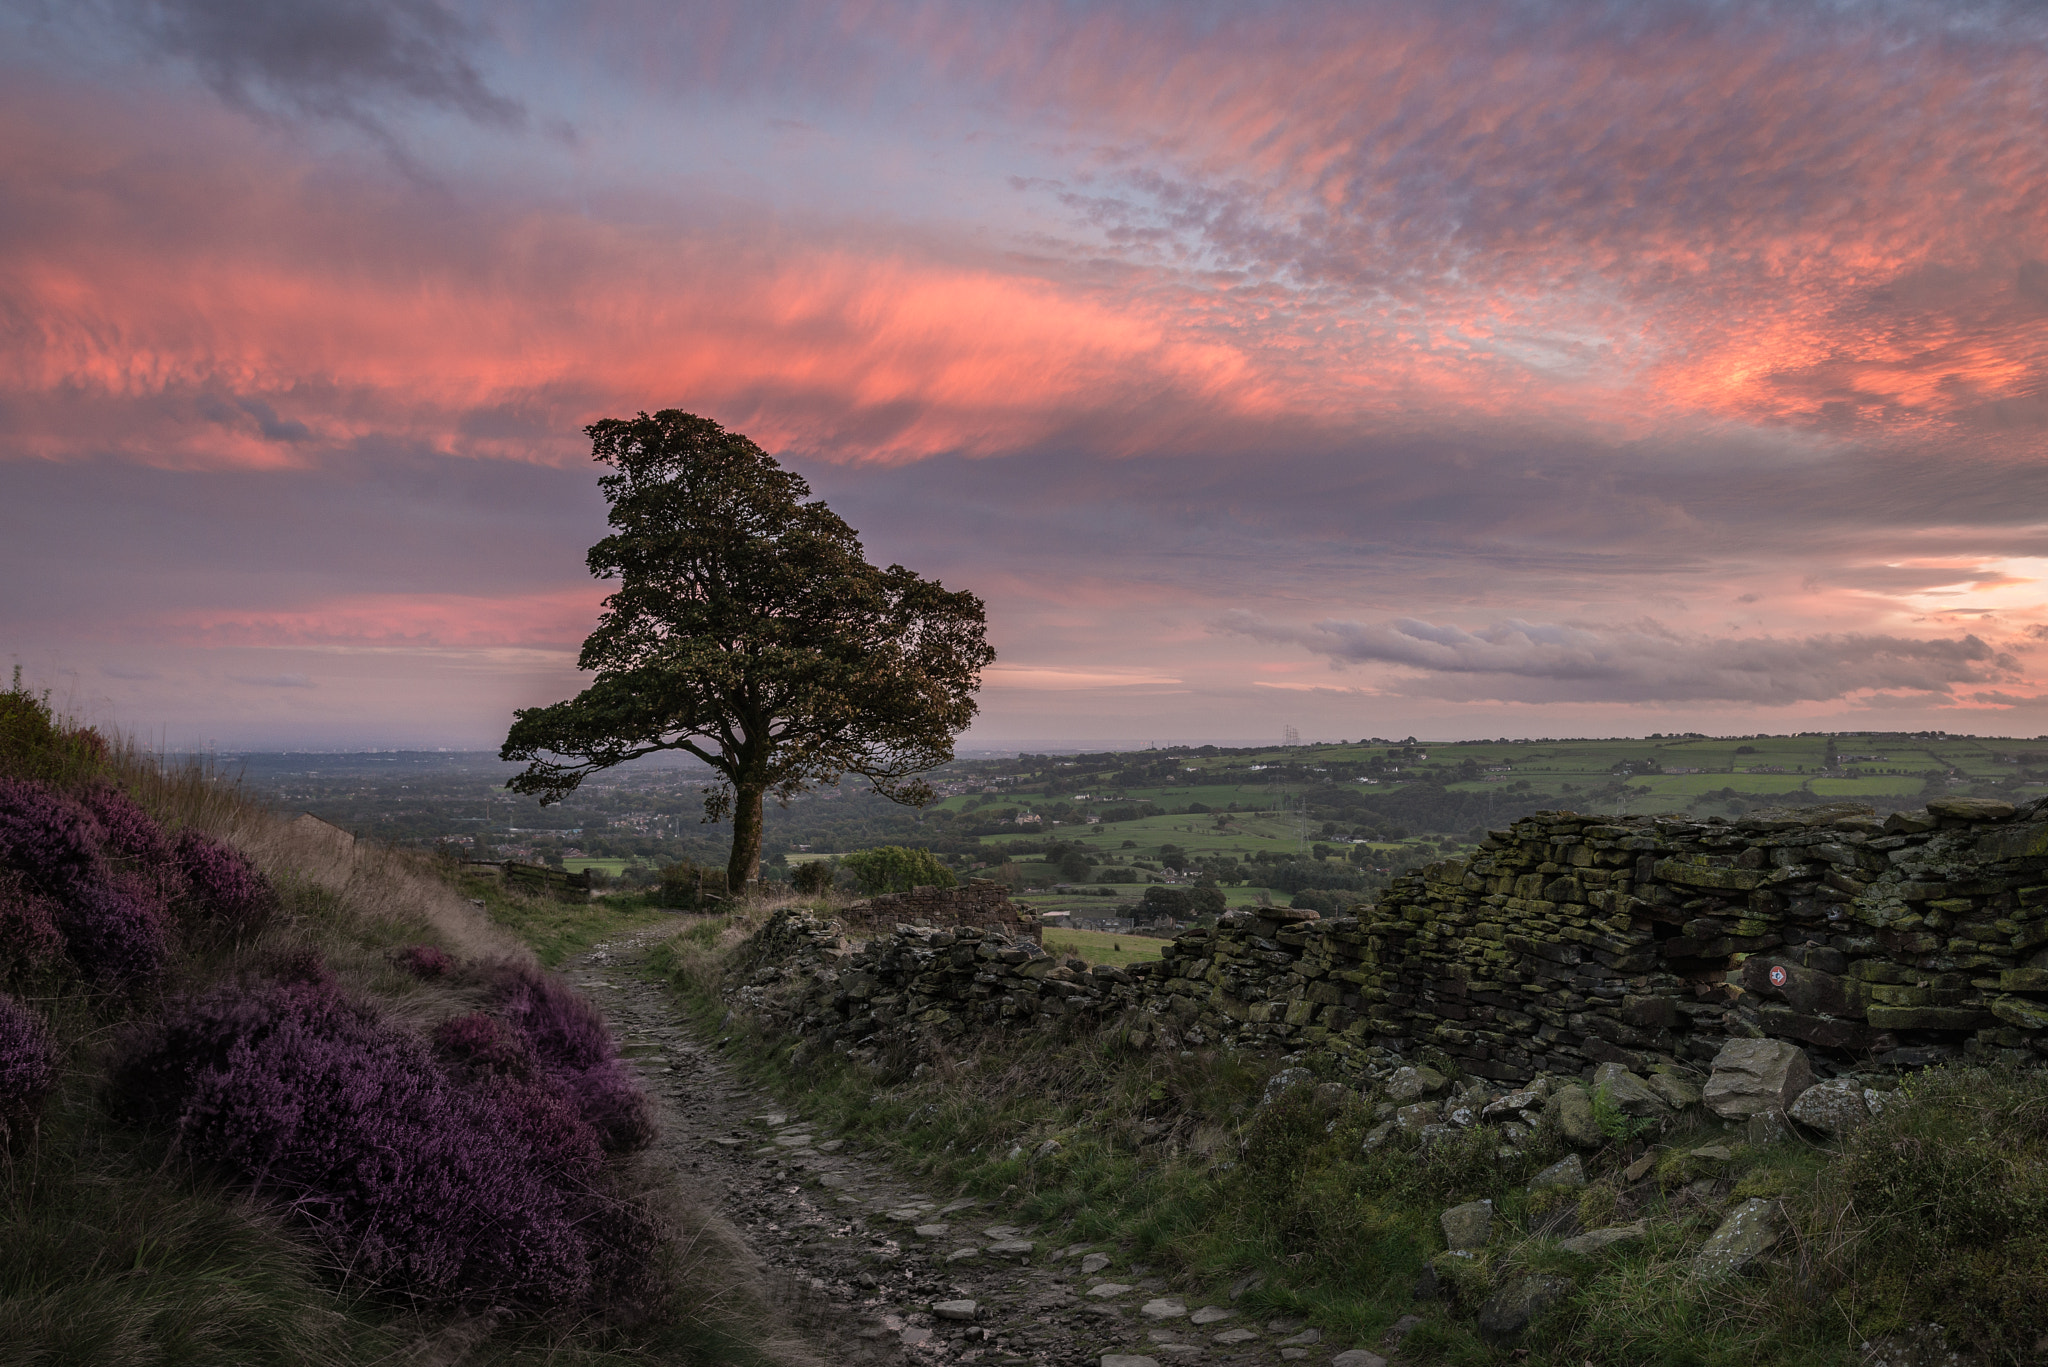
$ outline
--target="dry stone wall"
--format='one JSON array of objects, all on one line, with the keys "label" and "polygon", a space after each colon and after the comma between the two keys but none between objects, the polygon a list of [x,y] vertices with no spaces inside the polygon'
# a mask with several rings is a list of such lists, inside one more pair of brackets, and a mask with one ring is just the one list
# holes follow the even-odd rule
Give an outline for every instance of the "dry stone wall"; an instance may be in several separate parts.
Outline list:
[{"label": "dry stone wall", "polygon": [[993,880],[973,879],[953,888],[919,886],[907,892],[885,894],[851,905],[839,917],[848,928],[868,935],[885,933],[900,923],[940,928],[964,927],[998,930],[1009,940],[1039,939],[1039,924],[1034,912],[1012,901],[1005,886]]},{"label": "dry stone wall", "polygon": [[1417,1047],[1441,1051],[1468,1073],[1505,1082],[1585,1073],[1604,1063],[1635,1071],[1706,1066],[1731,1038],[1794,1040],[1816,1058],[1917,1064],[1960,1055],[2022,1062],[2048,1053],[2048,802],[2023,809],[1981,799],[1950,799],[1883,820],[1839,807],[1708,822],[1541,813],[1492,835],[1470,860],[1446,861],[1396,883],[1366,915],[1323,920],[1306,911],[1243,908],[1169,943],[1161,962],[1118,971],[1059,961],[1002,925],[914,925],[922,905],[890,903],[899,924],[881,931],[878,898],[848,928],[872,927],[865,947],[848,944],[831,925],[780,918],[762,933],[767,976],[747,989],[805,1033],[844,1049],[992,1027],[1031,1027],[1053,1018],[1127,1019],[1135,1042],[1175,1048],[1215,1043],[1323,1053],[1360,1072]]}]

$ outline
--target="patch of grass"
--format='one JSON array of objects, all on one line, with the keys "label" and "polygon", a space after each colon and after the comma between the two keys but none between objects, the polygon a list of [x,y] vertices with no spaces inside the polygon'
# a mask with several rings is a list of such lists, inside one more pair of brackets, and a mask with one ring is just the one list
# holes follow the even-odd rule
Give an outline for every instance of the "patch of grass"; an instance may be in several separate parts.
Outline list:
[{"label": "patch of grass", "polygon": [[551,968],[611,937],[646,927],[674,923],[676,913],[654,906],[648,894],[615,894],[576,904],[529,896],[507,889],[500,879],[487,875],[462,874],[459,886],[466,897],[484,902],[483,910],[490,920],[530,947],[542,964]]},{"label": "patch of grass", "polygon": [[1850,1311],[1870,1333],[1933,1320],[1946,1326],[1951,1343],[1998,1362],[2025,1361],[2048,1331],[2048,1078],[2038,1073],[1955,1068],[1921,1073],[1891,1095],[1882,1113],[1854,1137],[1845,1162],[1822,1176],[1807,1207],[1810,1222],[1825,1230],[1832,1214],[1858,1234],[1830,1271]]},{"label": "patch of grass", "polygon": [[1071,929],[1047,929],[1044,935],[1044,948],[1062,957],[1079,958],[1091,964],[1101,964],[1120,967],[1131,963],[1152,961],[1161,958],[1166,941],[1145,937]]}]

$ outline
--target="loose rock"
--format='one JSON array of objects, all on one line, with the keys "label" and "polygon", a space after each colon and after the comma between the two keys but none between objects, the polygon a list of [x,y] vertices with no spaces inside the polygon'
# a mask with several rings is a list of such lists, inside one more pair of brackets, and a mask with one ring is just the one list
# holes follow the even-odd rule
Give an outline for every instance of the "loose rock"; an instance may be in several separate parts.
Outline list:
[{"label": "loose rock", "polygon": [[1445,1237],[1447,1248],[1453,1251],[1483,1249],[1489,1240],[1494,1208],[1490,1200],[1478,1200],[1454,1207],[1442,1213],[1440,1221]]},{"label": "loose rock", "polygon": [[1528,1187],[1532,1192],[1548,1187],[1576,1188],[1585,1186],[1587,1181],[1582,1160],[1574,1153],[1540,1171],[1529,1180]]},{"label": "loose rock", "polygon": [[1576,1148],[1591,1149],[1598,1147],[1606,1140],[1595,1121],[1591,1097],[1584,1087],[1573,1084],[1558,1089],[1551,1099],[1549,1111],[1556,1117],[1559,1134]]},{"label": "loose rock", "polygon": [[1743,1270],[1777,1241],[1781,1232],[1779,1212],[1775,1202],[1764,1198],[1750,1198],[1730,1212],[1696,1255],[1693,1264],[1693,1275],[1702,1280],[1715,1280]]},{"label": "loose rock", "polygon": [[1864,1099],[1864,1090],[1854,1079],[1840,1078],[1817,1084],[1804,1091],[1792,1105],[1788,1113],[1792,1119],[1831,1136],[1845,1135],[1868,1121],[1870,1113]]},{"label": "loose rock", "polygon": [[1811,1068],[1803,1051],[1786,1041],[1769,1039],[1731,1039],[1720,1049],[1713,1062],[1713,1072],[1702,1094],[1708,1108],[1725,1119],[1742,1119],[1765,1112],[1784,1113],[1814,1081]]}]

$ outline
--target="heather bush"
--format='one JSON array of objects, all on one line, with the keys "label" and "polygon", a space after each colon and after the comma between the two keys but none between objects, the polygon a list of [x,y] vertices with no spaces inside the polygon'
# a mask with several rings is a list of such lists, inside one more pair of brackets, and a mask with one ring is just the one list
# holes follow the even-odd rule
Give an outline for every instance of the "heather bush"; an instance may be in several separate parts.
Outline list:
[{"label": "heather bush", "polygon": [[528,1042],[495,1016],[479,1011],[447,1019],[436,1029],[434,1039],[455,1061],[483,1072],[495,1072],[523,1078],[531,1073],[534,1060]]},{"label": "heather bush", "polygon": [[609,1152],[627,1152],[643,1146],[653,1138],[654,1126],[645,1096],[617,1057],[613,1038],[594,1006],[559,979],[524,966],[507,964],[495,969],[494,998],[500,1017],[525,1040],[539,1066],[558,1075],[559,1085],[575,1103],[582,1118],[598,1132]]},{"label": "heather bush", "polygon": [[149,983],[163,970],[171,948],[167,914],[156,886],[143,875],[119,874],[76,887],[57,904],[56,921],[68,955],[88,980],[104,986],[133,988]]},{"label": "heather bush", "polygon": [[557,977],[522,965],[502,964],[493,971],[493,1000],[499,1016],[528,1043],[537,1059],[545,1066],[581,1071],[612,1059],[616,1051],[612,1037],[594,1006]]},{"label": "heather bush", "polygon": [[652,1141],[656,1132],[649,1104],[636,1079],[631,1076],[616,1057],[589,1069],[562,1077],[561,1083],[582,1119],[599,1135],[606,1152],[623,1153],[637,1150]]},{"label": "heather bush", "polygon": [[39,1109],[58,1079],[58,1052],[52,1037],[39,1017],[15,998],[0,993],[0,1146],[8,1145],[21,1133],[32,1131]]},{"label": "heather bush", "polygon": [[442,978],[454,967],[454,960],[439,947],[431,944],[415,944],[396,952],[393,957],[397,964],[421,979],[430,981]]},{"label": "heather bush", "polygon": [[0,982],[11,982],[46,969],[57,962],[63,951],[63,942],[55,921],[56,905],[51,899],[32,889],[20,871],[0,868]]},{"label": "heather bush", "polygon": [[276,909],[277,899],[270,883],[241,851],[190,828],[180,834],[176,847],[176,859],[190,886],[190,899],[198,919],[214,929],[237,935],[248,935],[263,929]]},{"label": "heather bush", "polygon": [[101,852],[103,832],[96,819],[82,805],[39,783],[0,778],[0,864],[21,871],[33,888],[63,899],[76,888],[104,882],[108,873]]},{"label": "heather bush", "polygon": [[298,983],[224,988],[176,1003],[116,1070],[116,1086],[141,1118],[168,1125],[184,1153],[222,1167],[278,1202],[330,1245],[341,1264],[380,1287],[432,1301],[561,1307],[599,1302],[618,1291],[607,1279],[625,1270],[617,1251],[649,1240],[646,1217],[576,1179],[596,1166],[578,1121],[546,1091],[503,1078],[464,1088],[439,1065],[427,1045],[326,985]]},{"label": "heather bush", "polygon": [[141,864],[168,863],[172,854],[172,846],[161,825],[138,805],[128,793],[110,784],[97,782],[83,790],[78,797],[81,806],[95,819],[102,833],[102,847],[107,852]]}]

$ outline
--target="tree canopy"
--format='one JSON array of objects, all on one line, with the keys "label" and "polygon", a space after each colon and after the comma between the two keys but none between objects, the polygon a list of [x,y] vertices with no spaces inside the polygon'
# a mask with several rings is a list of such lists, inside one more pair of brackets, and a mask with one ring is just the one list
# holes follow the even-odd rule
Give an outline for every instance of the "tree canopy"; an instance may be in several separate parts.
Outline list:
[{"label": "tree canopy", "polygon": [[720,776],[706,794],[706,821],[732,816],[735,834],[727,873],[735,890],[759,876],[763,796],[772,793],[784,803],[801,790],[856,774],[892,800],[923,806],[932,790],[915,776],[952,759],[952,738],[972,720],[980,671],[992,661],[981,600],[895,565],[882,570],[866,562],[857,533],[755,443],[703,417],[665,410],[590,425],[594,459],[613,468],[600,479],[613,532],[590,549],[587,565],[596,577],[620,581],[578,659],[594,680],[572,700],[517,712],[500,757],[529,766],[506,786],[549,802],[560,800],[591,774],[657,751],[679,750],[700,758]]}]

